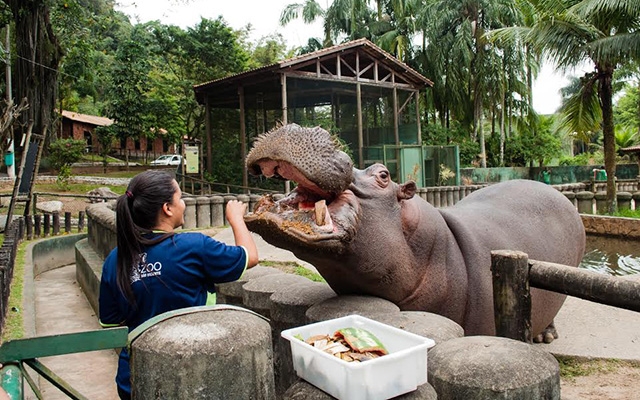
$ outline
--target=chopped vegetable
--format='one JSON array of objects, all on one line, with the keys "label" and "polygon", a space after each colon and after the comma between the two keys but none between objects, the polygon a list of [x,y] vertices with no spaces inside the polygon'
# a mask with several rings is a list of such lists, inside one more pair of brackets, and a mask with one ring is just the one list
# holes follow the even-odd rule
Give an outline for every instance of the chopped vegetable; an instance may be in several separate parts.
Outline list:
[{"label": "chopped vegetable", "polygon": [[314,335],[303,341],[319,350],[324,351],[348,362],[361,362],[376,358],[389,353],[379,340],[370,332],[366,330],[358,328],[344,328],[336,331],[332,337],[326,334]]},{"label": "chopped vegetable", "polygon": [[338,330],[334,334],[334,336],[338,337],[342,336],[352,349],[362,353],[369,352],[379,352],[382,356],[389,353],[379,340],[370,332],[364,329],[351,327]]}]

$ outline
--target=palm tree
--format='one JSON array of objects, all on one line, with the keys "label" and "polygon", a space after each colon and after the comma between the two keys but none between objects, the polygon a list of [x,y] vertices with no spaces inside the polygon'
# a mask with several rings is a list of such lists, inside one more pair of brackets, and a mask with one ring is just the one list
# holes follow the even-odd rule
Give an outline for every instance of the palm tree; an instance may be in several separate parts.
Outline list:
[{"label": "palm tree", "polygon": [[[592,88],[596,91],[602,115],[602,126],[604,141],[605,169],[607,173],[607,210],[611,213],[617,209],[615,179],[615,137],[612,100],[613,94],[613,74],[618,67],[631,61],[640,59],[640,8],[635,0],[528,0],[540,16],[533,26],[507,28],[498,32],[497,36],[507,39],[519,38],[553,62],[561,69],[566,70],[586,62],[594,63],[594,72],[584,76],[582,82],[586,89]],[[586,104],[581,107],[573,107],[574,110],[586,110],[590,105]],[[591,96],[585,95],[584,99],[591,100]]]},{"label": "palm tree", "polygon": [[280,25],[285,26],[290,22],[295,19],[301,18],[305,24],[311,24],[321,17],[324,21],[324,33],[323,46],[326,47],[333,45],[333,39],[331,33],[331,26],[327,22],[326,18],[327,11],[320,6],[316,0],[305,0],[305,3],[294,3],[287,5],[281,13],[280,20]]},{"label": "palm tree", "polygon": [[[511,26],[520,20],[519,11],[511,0],[467,0],[458,2],[447,0],[430,0],[425,7],[421,8],[417,18],[419,27],[426,23],[427,48],[423,50],[425,55],[434,55],[444,57],[444,61],[430,60],[437,62],[441,73],[446,73],[446,84],[449,90],[456,90],[457,94],[449,97],[453,101],[460,99],[461,103],[448,105],[444,112],[456,111],[464,115],[455,115],[459,121],[469,122],[472,127],[472,140],[479,140],[481,148],[481,165],[486,167],[486,155],[484,143],[483,119],[485,114],[485,103],[501,103],[506,96],[504,83],[506,79],[501,79],[501,87],[491,90],[490,79],[496,73],[495,62],[501,58],[499,49],[488,42],[484,35],[486,31],[500,27]],[[434,90],[441,91],[435,87],[442,82],[434,81]],[[431,46],[440,47],[441,50],[429,50]],[[437,75],[430,75],[437,79]]]}]

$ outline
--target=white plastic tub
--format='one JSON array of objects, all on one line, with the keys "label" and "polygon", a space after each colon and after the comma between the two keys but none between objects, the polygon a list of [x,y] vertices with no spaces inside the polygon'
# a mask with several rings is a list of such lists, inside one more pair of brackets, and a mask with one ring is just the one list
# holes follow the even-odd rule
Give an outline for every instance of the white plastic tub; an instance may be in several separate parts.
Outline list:
[{"label": "white plastic tub", "polygon": [[[382,400],[389,399],[414,390],[419,386],[427,382],[427,350],[435,344],[433,340],[357,315],[348,316],[311,324],[282,331],[281,336],[290,341],[294,367],[298,376],[340,400]],[[347,362],[320,350],[294,337],[298,335],[305,339],[315,335],[324,334],[332,335],[336,330],[349,327],[356,327],[368,330],[380,340],[390,353],[382,357],[360,363],[354,362]]]}]

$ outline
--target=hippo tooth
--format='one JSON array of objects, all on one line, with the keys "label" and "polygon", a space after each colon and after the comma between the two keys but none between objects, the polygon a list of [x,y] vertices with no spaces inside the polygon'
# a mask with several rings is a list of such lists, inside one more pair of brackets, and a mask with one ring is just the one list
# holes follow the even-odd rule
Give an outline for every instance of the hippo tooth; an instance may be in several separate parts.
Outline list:
[{"label": "hippo tooth", "polygon": [[314,207],[315,215],[315,219],[318,230],[325,232],[333,232],[334,228],[333,222],[327,206],[325,200],[321,200],[316,202]]},{"label": "hippo tooth", "polygon": [[315,221],[318,226],[322,226],[325,225],[325,217],[327,213],[326,199],[325,201],[324,199],[316,202],[314,207],[315,213]]}]

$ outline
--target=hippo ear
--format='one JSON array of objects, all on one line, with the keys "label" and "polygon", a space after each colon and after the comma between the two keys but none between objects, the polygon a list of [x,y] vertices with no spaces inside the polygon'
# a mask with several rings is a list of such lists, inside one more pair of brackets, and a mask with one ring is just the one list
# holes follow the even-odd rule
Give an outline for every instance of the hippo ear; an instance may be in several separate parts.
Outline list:
[{"label": "hippo ear", "polygon": [[397,194],[398,200],[406,200],[410,199],[414,196],[417,189],[414,181],[408,181],[403,184],[399,185],[398,186],[398,192]]}]

